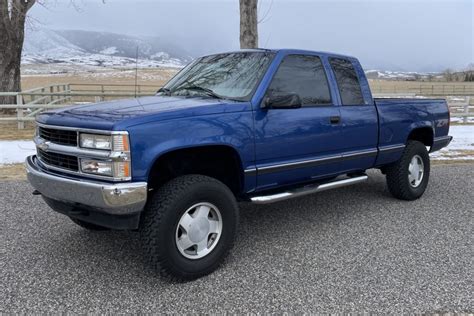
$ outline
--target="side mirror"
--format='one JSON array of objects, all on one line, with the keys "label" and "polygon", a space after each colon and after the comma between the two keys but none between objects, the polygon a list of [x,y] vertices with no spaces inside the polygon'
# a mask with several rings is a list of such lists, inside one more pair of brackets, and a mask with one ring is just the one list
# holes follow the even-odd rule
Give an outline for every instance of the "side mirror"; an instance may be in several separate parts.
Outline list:
[{"label": "side mirror", "polygon": [[301,100],[298,94],[297,94],[289,93],[291,94],[265,96],[263,101],[262,104],[262,108],[267,109],[271,108],[280,109],[290,109],[299,108],[303,105],[302,104]]}]

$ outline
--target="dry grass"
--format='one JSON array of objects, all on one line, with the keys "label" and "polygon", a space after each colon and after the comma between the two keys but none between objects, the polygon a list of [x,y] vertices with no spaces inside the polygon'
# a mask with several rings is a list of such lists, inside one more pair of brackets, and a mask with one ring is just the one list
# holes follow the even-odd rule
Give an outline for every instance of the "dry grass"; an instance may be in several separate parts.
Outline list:
[{"label": "dry grass", "polygon": [[[120,84],[135,85],[135,70],[129,69],[124,69],[122,70],[106,70],[98,72],[85,72],[58,74],[36,75],[22,75],[22,90],[26,90],[55,84],[65,84],[69,83],[74,84]],[[138,69],[137,84],[150,85],[156,86],[156,90],[169,80],[178,70],[176,69],[161,68],[159,69]]]},{"label": "dry grass", "polygon": [[34,133],[34,122],[25,122],[25,130],[17,130],[17,122],[0,122],[0,140],[32,140]]},{"label": "dry grass", "polygon": [[453,86],[451,85],[460,86],[469,86],[474,89],[474,82],[441,82],[415,81],[390,80],[370,79],[369,81],[371,88],[376,88],[380,86],[384,88],[396,87],[401,89],[404,88],[409,88],[413,89],[422,86],[434,86],[435,89],[444,86]]},{"label": "dry grass", "polygon": [[[432,89],[436,92],[440,92],[443,90],[443,86],[446,86],[445,91],[450,92],[452,86],[456,86],[455,91],[462,92],[464,88],[462,87],[466,86],[468,90],[466,91],[474,91],[474,82],[433,82],[411,81],[382,80],[377,80],[373,79],[369,80],[369,84],[373,93],[378,93],[381,91],[384,93],[390,93],[394,92],[402,94],[405,93],[409,94],[411,90],[412,92],[419,91],[421,86],[423,87],[422,91],[428,92]],[[471,97],[470,105],[474,105],[474,98]],[[438,98],[442,98],[441,96]]]},{"label": "dry grass", "polygon": [[451,126],[457,125],[455,126],[463,125],[461,126],[470,125],[474,125],[474,122],[463,123],[461,122],[450,122],[450,126]]},{"label": "dry grass", "polygon": [[430,163],[432,165],[437,165],[435,166],[442,165],[453,165],[460,164],[464,165],[466,164],[470,164],[474,165],[474,160],[464,159],[457,159],[455,160],[431,160]]},{"label": "dry grass", "polygon": [[463,149],[463,150],[441,151],[440,153],[441,153],[439,157],[438,155],[438,159],[441,158],[447,158],[457,160],[463,160],[463,158],[468,157],[474,157],[474,150],[467,149]]},{"label": "dry grass", "polygon": [[25,169],[24,164],[20,163],[21,164],[14,164],[0,165],[0,181],[22,180],[26,180],[26,173]]}]

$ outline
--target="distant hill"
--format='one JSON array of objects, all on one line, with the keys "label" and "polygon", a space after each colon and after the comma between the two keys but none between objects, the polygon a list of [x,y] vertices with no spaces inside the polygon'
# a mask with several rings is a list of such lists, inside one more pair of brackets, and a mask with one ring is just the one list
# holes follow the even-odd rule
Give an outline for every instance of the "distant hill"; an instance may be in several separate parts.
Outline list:
[{"label": "distant hill", "polygon": [[432,72],[428,73],[422,72],[411,72],[397,71],[375,70],[366,70],[365,72],[368,79],[373,79],[396,80],[410,81],[427,80],[441,79],[441,74]]},{"label": "distant hill", "polygon": [[40,64],[61,63],[110,67],[131,66],[135,64],[137,46],[140,66],[147,67],[157,66],[182,67],[194,58],[193,56],[175,44],[164,41],[157,37],[139,37],[120,34],[74,30],[58,30],[41,29],[26,32],[22,62],[28,64]]}]

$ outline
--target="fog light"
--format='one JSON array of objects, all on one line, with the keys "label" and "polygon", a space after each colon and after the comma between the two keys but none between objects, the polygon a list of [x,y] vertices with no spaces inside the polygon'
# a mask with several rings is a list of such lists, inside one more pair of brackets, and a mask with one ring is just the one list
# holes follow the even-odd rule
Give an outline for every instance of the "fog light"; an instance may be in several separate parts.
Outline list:
[{"label": "fog light", "polygon": [[108,176],[113,176],[113,163],[110,161],[101,161],[90,159],[81,159],[81,168],[82,172],[87,173]]},{"label": "fog light", "polygon": [[116,178],[126,178],[130,177],[130,161],[103,161],[91,159],[81,159],[81,169],[83,173],[93,174],[105,176],[110,176]]}]

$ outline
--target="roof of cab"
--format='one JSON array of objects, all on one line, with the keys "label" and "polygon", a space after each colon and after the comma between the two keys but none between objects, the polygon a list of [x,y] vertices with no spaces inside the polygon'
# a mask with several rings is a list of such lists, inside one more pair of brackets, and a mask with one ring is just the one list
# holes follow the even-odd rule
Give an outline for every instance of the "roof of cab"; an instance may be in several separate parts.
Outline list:
[{"label": "roof of cab", "polygon": [[[264,51],[276,53],[293,54],[315,54],[320,56],[333,57],[337,57],[349,59],[356,59],[356,58],[352,56],[335,53],[329,52],[317,51],[298,49],[285,48],[281,49],[271,49],[261,48],[258,48],[254,49],[244,49],[232,51],[224,52],[221,53],[228,53],[251,52],[260,52]],[[214,54],[209,54],[212,55],[216,55]]]}]

